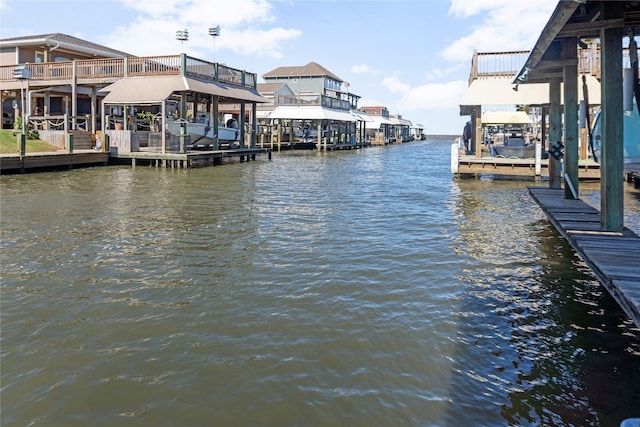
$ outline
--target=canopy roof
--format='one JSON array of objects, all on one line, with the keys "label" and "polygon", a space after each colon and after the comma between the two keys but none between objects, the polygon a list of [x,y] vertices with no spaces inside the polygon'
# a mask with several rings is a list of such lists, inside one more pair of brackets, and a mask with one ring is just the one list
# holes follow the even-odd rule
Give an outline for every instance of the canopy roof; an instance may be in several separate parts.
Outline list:
[{"label": "canopy roof", "polygon": [[173,92],[191,91],[219,96],[226,100],[265,103],[269,101],[250,88],[227,85],[217,82],[205,82],[192,78],[174,75],[172,76],[152,76],[126,77],[102,89],[103,92],[109,92],[103,101],[107,104],[156,104],[164,102]]},{"label": "canopy roof", "polygon": [[347,111],[336,110],[318,106],[278,106],[268,116],[269,119],[287,119],[310,120],[333,120],[353,122],[360,120]]},{"label": "canopy roof", "polygon": [[488,111],[482,113],[482,124],[528,124],[532,123],[530,118],[525,111]]},{"label": "canopy roof", "polygon": [[369,124],[369,122],[366,123],[366,128],[371,129],[378,129],[383,125],[393,125],[392,121],[382,116],[372,115],[368,117],[371,119]]},{"label": "canopy roof", "polygon": [[[499,78],[494,79],[475,79],[468,88],[460,103],[460,115],[466,115],[470,114],[470,107],[481,105],[543,105],[549,103],[549,83],[535,83],[523,85],[515,85],[509,79]],[[588,95],[590,105],[600,105],[601,93],[599,81],[594,77],[590,75],[586,75]],[[581,75],[578,83],[580,100],[583,100],[582,80]],[[563,97],[561,88],[561,103]]]}]

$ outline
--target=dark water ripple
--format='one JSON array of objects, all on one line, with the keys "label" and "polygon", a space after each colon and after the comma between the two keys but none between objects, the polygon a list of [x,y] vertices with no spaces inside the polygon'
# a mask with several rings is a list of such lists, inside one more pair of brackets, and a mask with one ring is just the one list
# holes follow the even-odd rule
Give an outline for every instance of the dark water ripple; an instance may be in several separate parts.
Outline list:
[{"label": "dark water ripple", "polygon": [[640,416],[640,334],[532,202],[523,183],[478,180],[453,180],[448,170],[448,142],[431,141],[345,153],[289,153],[276,155],[274,160],[183,171],[140,168],[97,168],[47,174],[1,177],[2,349],[2,426],[91,425],[359,426],[492,425],[616,425],[625,417]]}]

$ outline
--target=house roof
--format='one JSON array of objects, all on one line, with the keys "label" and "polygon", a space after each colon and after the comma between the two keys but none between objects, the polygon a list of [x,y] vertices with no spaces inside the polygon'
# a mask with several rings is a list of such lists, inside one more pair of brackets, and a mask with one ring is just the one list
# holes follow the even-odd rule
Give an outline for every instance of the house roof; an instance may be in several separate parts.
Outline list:
[{"label": "house roof", "polygon": [[261,76],[265,79],[269,78],[286,77],[294,78],[295,77],[300,77],[319,76],[328,77],[341,83],[345,82],[322,66],[314,62],[310,62],[303,66],[289,66],[279,67]]},{"label": "house roof", "polygon": [[258,92],[263,93],[276,93],[282,88],[286,86],[286,84],[282,83],[259,83],[258,82],[257,87]]},{"label": "house roof", "polygon": [[0,47],[40,46],[44,45],[55,46],[60,46],[66,49],[77,51],[92,55],[111,57],[118,57],[135,56],[130,54],[88,41],[65,34],[61,33],[44,34],[0,39]]}]

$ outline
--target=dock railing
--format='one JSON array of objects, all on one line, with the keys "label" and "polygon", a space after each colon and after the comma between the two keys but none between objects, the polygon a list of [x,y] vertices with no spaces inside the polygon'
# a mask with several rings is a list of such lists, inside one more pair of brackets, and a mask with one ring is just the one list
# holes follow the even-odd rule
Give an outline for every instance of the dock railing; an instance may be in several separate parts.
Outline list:
[{"label": "dock railing", "polygon": [[[472,58],[469,79],[469,86],[475,79],[492,78],[514,78],[524,65],[530,53],[527,49],[522,51],[488,52],[480,52],[474,51]],[[578,74],[589,74],[599,79],[601,74],[601,56],[599,44],[593,43],[586,47],[578,49]],[[623,58],[624,66],[629,67],[629,47],[623,47]],[[640,54],[640,47],[637,52]]]},{"label": "dock railing", "polygon": [[[45,84],[55,84],[76,79],[78,84],[87,83],[111,83],[125,77],[138,76],[167,75],[183,75],[210,81],[214,81],[236,86],[256,88],[256,74],[181,54],[180,55],[135,57],[107,58],[24,64],[30,72],[29,82],[41,82]],[[0,66],[0,82],[18,82],[12,75],[17,64]]]}]

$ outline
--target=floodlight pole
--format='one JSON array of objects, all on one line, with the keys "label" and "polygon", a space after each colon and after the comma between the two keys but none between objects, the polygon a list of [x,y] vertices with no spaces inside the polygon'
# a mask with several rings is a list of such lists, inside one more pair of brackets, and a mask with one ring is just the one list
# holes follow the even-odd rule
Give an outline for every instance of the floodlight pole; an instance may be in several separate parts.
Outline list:
[{"label": "floodlight pole", "polygon": [[185,30],[180,30],[176,31],[176,39],[181,42],[182,46],[184,43],[184,41],[187,41],[189,37],[189,34],[187,29],[183,29]]},{"label": "floodlight pole", "polygon": [[215,26],[217,27],[213,27],[209,28],[209,35],[213,37],[214,44],[213,53],[213,61],[215,64],[216,60],[216,56],[215,54],[216,49],[215,42],[216,37],[220,35],[221,30],[219,25]]}]

